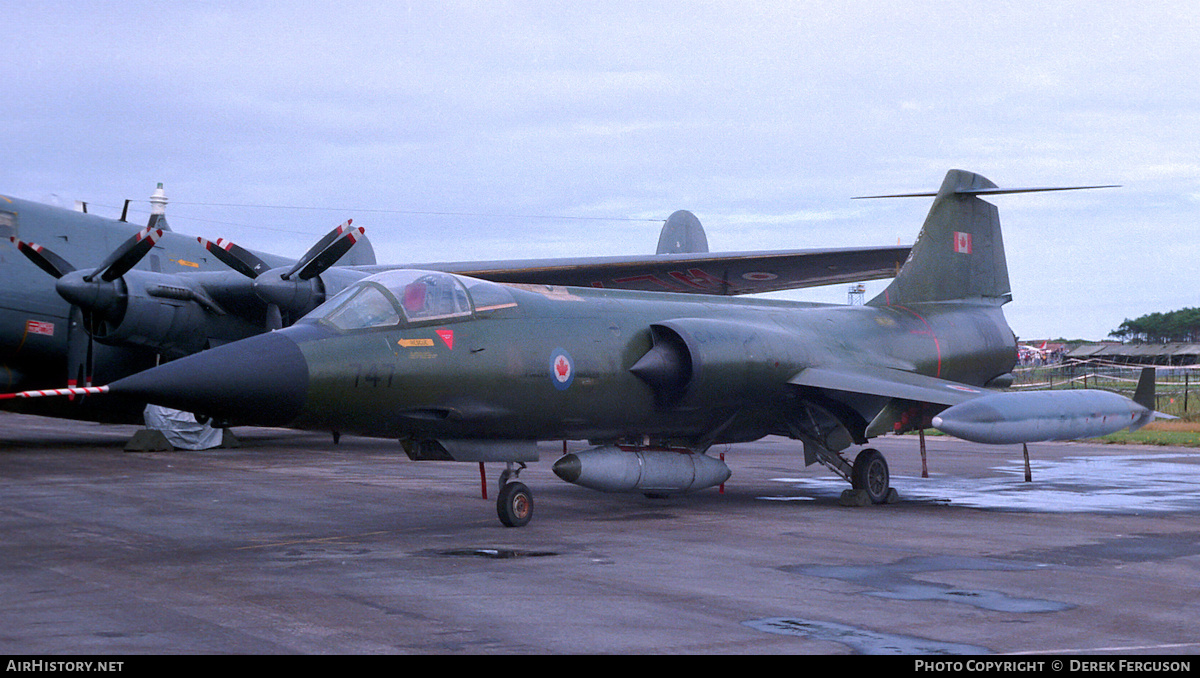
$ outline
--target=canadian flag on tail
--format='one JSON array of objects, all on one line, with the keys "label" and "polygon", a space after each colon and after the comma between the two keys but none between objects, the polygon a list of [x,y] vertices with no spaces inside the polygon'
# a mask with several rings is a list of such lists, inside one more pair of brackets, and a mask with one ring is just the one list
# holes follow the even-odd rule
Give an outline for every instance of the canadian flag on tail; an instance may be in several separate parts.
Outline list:
[{"label": "canadian flag on tail", "polygon": [[954,251],[957,253],[968,254],[972,254],[973,249],[972,244],[972,237],[970,233],[958,232],[954,232]]}]

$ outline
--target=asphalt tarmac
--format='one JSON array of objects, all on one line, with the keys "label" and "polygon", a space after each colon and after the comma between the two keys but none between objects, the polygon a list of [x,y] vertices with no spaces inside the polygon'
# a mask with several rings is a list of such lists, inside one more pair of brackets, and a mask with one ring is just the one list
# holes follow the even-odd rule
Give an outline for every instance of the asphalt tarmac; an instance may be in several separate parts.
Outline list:
[{"label": "asphalt tarmac", "polygon": [[[820,466],[804,467],[800,444],[777,438],[720,449],[734,474],[724,488],[670,499],[604,494],[562,483],[549,471],[563,444],[542,445],[542,459],[520,475],[535,493],[536,516],[524,529],[501,527],[474,464],[409,461],[394,442],[271,429],[237,429],[241,447],[195,452],[123,452],[135,429],[0,413],[0,654],[16,654],[737,653],[856,654],[1194,654],[1200,651],[1200,450],[1059,443],[1030,445],[1032,482],[1025,483],[1020,447],[988,447],[941,437],[928,439],[928,478],[923,478],[916,436],[884,437],[874,442],[889,460],[899,503],[859,508],[838,504],[845,483]],[[494,499],[501,465],[488,465],[488,496]]]}]

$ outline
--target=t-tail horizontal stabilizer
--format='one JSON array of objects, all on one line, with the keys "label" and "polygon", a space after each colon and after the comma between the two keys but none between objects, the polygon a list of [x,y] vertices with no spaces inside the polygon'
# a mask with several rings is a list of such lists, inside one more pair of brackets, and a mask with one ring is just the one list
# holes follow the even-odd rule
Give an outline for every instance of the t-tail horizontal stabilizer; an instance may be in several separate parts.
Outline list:
[{"label": "t-tail horizontal stabilizer", "polygon": [[992,195],[1109,187],[1092,186],[1038,188],[1000,188],[983,176],[962,170],[950,170],[937,193],[914,193],[868,196],[858,198],[915,197],[935,197],[930,210],[907,261],[885,291],[867,304],[874,306],[903,306],[928,302],[961,301],[999,305],[1011,301],[1011,292],[997,208],[980,198]]},{"label": "t-tail horizontal stabilizer", "polygon": [[[1105,188],[1117,188],[1121,185],[1092,185],[1090,186],[1055,187],[1035,187],[1025,188],[973,187],[967,186],[954,188],[953,193],[959,195],[991,195],[1078,190],[1083,190]],[[893,194],[868,196],[858,196],[851,199],[873,199],[915,197],[937,197],[939,192],[923,192],[919,193]]]}]

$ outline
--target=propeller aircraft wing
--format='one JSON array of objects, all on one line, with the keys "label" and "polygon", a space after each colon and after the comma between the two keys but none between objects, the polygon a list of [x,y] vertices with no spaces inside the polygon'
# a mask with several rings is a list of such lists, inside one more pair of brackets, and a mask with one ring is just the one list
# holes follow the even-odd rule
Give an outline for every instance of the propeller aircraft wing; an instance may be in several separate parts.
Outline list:
[{"label": "propeller aircraft wing", "polygon": [[[496,282],[605,288],[728,296],[777,291],[893,277],[909,255],[909,246],[891,247],[839,248],[769,251],[667,254],[617,257],[466,262],[446,262],[406,265],[402,268],[451,272]],[[372,272],[396,267],[365,267]]]}]

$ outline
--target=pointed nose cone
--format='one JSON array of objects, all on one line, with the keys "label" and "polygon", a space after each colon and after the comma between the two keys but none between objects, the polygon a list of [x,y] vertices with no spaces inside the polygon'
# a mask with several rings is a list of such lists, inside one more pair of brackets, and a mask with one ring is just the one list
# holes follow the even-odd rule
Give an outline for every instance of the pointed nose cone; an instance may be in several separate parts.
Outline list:
[{"label": "pointed nose cone", "polygon": [[578,456],[574,454],[568,454],[559,458],[552,466],[552,471],[561,479],[567,482],[574,483],[578,480],[581,475],[582,469],[582,463]]},{"label": "pointed nose cone", "polygon": [[309,375],[307,363],[297,343],[288,337],[288,331],[267,333],[204,351],[119,380],[110,385],[112,393],[239,424],[279,426],[292,422],[301,412],[307,395]]}]

